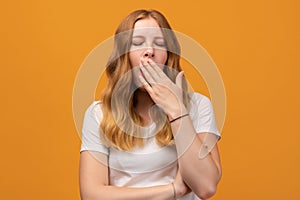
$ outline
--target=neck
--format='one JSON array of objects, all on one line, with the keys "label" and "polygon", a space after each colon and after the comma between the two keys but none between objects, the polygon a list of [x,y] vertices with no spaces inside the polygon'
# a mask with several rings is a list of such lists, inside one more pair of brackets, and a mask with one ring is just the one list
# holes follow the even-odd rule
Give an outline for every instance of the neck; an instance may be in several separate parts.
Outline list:
[{"label": "neck", "polygon": [[154,102],[151,98],[147,91],[145,91],[138,89],[136,94],[136,98],[137,102],[136,107],[138,109],[146,110],[146,109],[148,110],[154,103]]},{"label": "neck", "polygon": [[137,93],[136,94],[136,100],[137,102],[135,108],[136,113],[140,116],[142,120],[142,124],[143,126],[147,126],[151,124],[152,120],[149,112],[151,107],[154,103],[147,91],[145,91],[138,89]]}]

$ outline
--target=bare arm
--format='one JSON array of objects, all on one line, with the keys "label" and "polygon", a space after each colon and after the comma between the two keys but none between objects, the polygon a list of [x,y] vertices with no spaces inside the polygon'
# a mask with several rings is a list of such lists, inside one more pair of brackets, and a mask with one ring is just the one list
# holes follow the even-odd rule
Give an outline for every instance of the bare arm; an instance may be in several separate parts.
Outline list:
[{"label": "bare arm", "polygon": [[[173,191],[172,184],[165,185],[152,187],[142,188],[131,188],[110,186],[108,176],[108,168],[106,164],[107,160],[107,156],[105,154],[94,152],[92,156],[89,151],[82,151],[80,157],[80,168],[79,172],[80,186],[81,199],[84,200],[151,200],[155,200],[159,199],[164,200],[169,200],[173,199]],[[177,197],[182,196],[182,191],[179,182],[174,185],[176,185],[177,193]],[[97,159],[93,156],[97,154]],[[100,163],[99,159],[102,161]]]},{"label": "bare arm", "polygon": [[[175,136],[175,141],[178,153],[180,155],[179,162],[179,168],[182,176],[185,182],[196,194],[198,196],[203,199],[206,199],[214,195],[218,183],[221,177],[222,172],[217,144],[214,147],[210,153],[203,159],[199,159],[199,151],[202,144],[207,133],[203,133],[197,134],[193,126],[191,119],[187,116],[171,123],[173,133]],[[190,144],[187,143],[186,138],[189,138],[192,143]]]},{"label": "bare arm", "polygon": [[[208,155],[201,159],[199,159],[199,153],[200,149],[203,144],[202,140],[203,136],[198,136],[193,126],[192,119],[188,116],[187,117],[181,118],[171,123],[173,133],[175,140],[177,152],[179,156],[179,169],[184,181],[192,190],[196,195],[202,199],[206,199],[210,197],[215,193],[217,185],[221,177],[221,168],[218,150],[216,144]],[[151,97],[155,104],[161,108],[166,113],[170,120],[175,119],[183,114],[187,114],[188,112],[183,103],[183,94],[182,89],[183,71],[179,72],[176,77],[175,84],[170,79],[156,63],[150,58],[141,58],[141,63],[140,68],[143,74],[139,76],[140,81]],[[189,143],[190,140],[193,143]]]}]

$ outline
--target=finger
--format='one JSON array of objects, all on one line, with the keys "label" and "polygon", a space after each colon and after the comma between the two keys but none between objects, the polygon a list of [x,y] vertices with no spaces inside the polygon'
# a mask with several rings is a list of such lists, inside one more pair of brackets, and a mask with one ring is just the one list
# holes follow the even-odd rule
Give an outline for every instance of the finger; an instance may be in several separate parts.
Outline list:
[{"label": "finger", "polygon": [[159,76],[159,77],[164,78],[166,78],[167,77],[163,71],[153,60],[149,58],[148,60],[150,65],[152,66],[155,71]]},{"label": "finger", "polygon": [[177,74],[175,82],[177,86],[181,89],[182,89],[182,83],[184,72],[185,71],[182,71]]},{"label": "finger", "polygon": [[154,82],[158,82],[159,78],[158,74],[157,74],[150,64],[149,65],[148,59],[141,59],[141,62],[142,64],[148,72],[150,76],[151,76],[154,81]]},{"label": "finger", "polygon": [[140,68],[142,72],[142,73],[144,76],[147,82],[151,83],[149,84],[154,84],[156,82],[153,78],[149,72],[146,68],[145,64],[143,60],[141,60],[141,63]]},{"label": "finger", "polygon": [[[147,69],[153,76],[156,81],[160,79],[161,78],[160,71],[162,71],[154,61],[149,58],[147,61],[147,67],[146,67]],[[150,63],[152,60],[152,64]]]},{"label": "finger", "polygon": [[152,89],[152,87],[150,85],[145,79],[142,75],[139,75],[139,78],[142,84],[148,92],[148,90],[151,91]]},{"label": "finger", "polygon": [[155,83],[161,82],[160,81],[161,77],[160,77],[156,71],[155,71],[151,65],[150,66],[148,62],[148,65],[144,65],[144,67],[152,78]]}]

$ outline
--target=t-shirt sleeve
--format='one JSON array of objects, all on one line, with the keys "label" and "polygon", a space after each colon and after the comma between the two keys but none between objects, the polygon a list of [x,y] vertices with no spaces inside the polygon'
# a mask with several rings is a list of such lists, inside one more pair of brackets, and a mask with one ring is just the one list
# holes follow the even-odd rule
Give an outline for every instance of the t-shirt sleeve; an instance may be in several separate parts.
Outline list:
[{"label": "t-shirt sleeve", "polygon": [[197,92],[191,94],[191,104],[190,115],[193,122],[193,125],[196,131],[196,133],[203,133],[205,132],[212,133],[218,136],[218,141],[221,137],[221,135],[217,127],[215,119],[213,107],[211,102],[209,98],[199,93],[195,93]]},{"label": "t-shirt sleeve", "polygon": [[103,145],[100,138],[99,133],[100,135],[100,121],[102,118],[102,113],[99,101],[94,101],[87,109],[84,116],[82,131],[82,142],[80,152],[87,150],[100,152],[106,154],[108,154],[108,148]]}]

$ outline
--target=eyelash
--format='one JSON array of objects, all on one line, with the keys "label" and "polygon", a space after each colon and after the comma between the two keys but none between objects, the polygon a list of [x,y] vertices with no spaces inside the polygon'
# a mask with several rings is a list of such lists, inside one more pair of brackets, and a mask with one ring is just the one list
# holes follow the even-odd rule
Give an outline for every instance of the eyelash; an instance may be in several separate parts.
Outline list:
[{"label": "eyelash", "polygon": [[[161,43],[155,42],[154,41],[155,45],[162,47],[166,46],[165,45],[165,43],[164,42],[160,44]],[[135,46],[139,46],[143,44],[145,42],[135,43],[132,42],[132,45]]]}]

